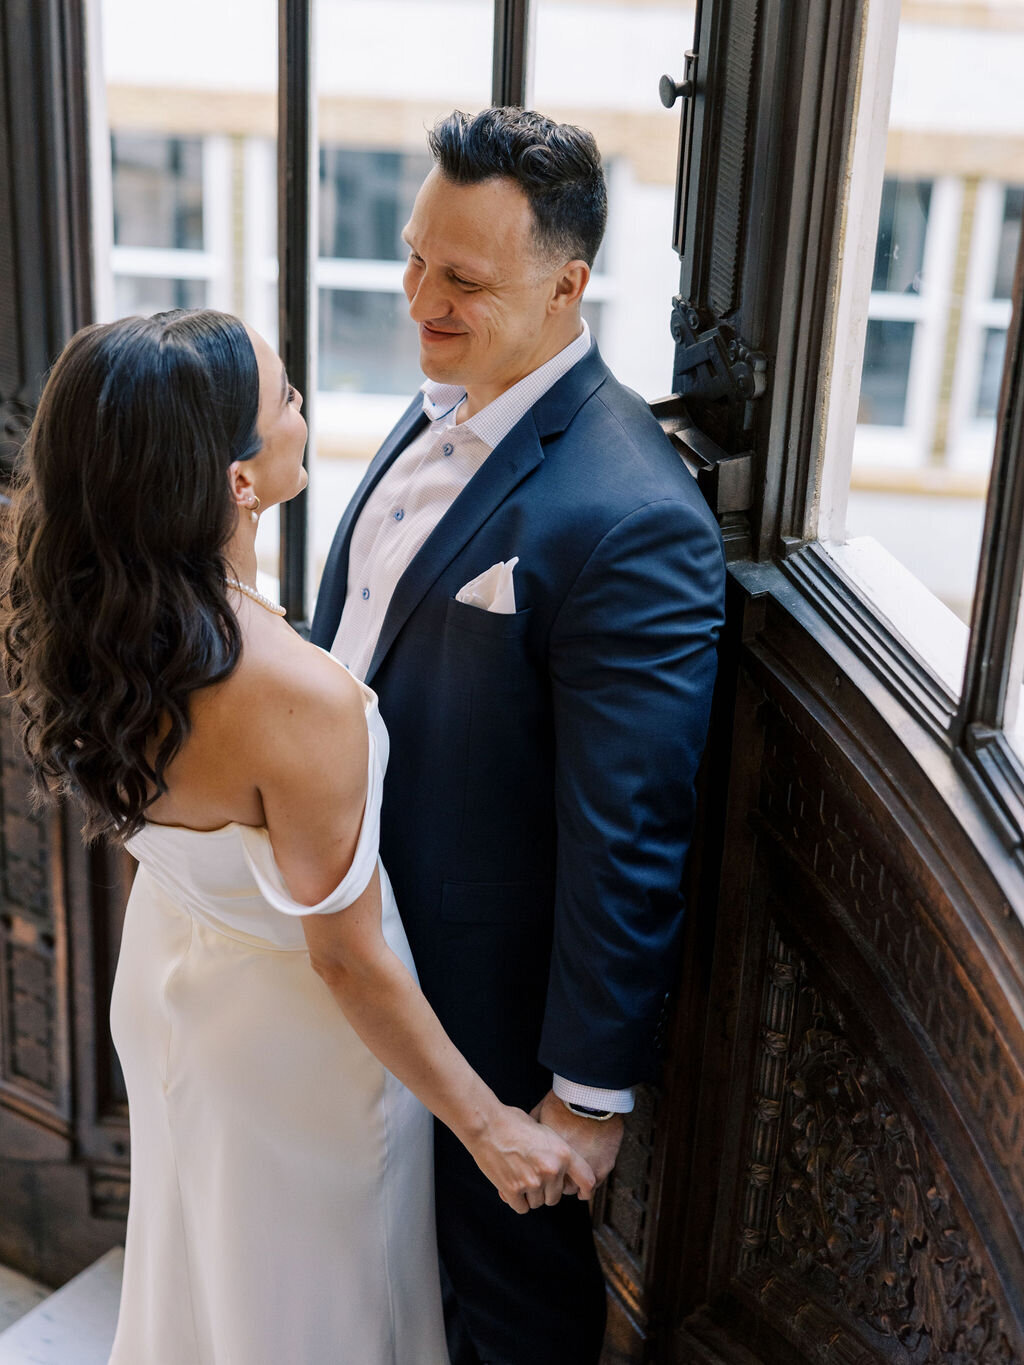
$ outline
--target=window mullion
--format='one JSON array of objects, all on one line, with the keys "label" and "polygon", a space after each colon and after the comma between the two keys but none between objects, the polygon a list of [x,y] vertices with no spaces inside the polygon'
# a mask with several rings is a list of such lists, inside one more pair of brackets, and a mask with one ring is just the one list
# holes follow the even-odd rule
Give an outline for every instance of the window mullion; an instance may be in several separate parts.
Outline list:
[{"label": "window mullion", "polygon": [[[312,288],[317,217],[315,199],[317,185],[313,173],[313,159],[316,149],[315,118],[315,92],[313,88],[313,0],[279,0],[278,165],[279,351],[292,383],[304,394],[306,419],[310,424],[314,397],[315,373],[311,343],[316,304]],[[280,508],[280,561],[281,599],[295,628],[302,628],[306,621],[308,492],[304,491]]]},{"label": "window mullion", "polygon": [[495,0],[492,81],[492,103],[496,106],[527,106],[529,102],[531,53],[530,34],[531,0]]}]

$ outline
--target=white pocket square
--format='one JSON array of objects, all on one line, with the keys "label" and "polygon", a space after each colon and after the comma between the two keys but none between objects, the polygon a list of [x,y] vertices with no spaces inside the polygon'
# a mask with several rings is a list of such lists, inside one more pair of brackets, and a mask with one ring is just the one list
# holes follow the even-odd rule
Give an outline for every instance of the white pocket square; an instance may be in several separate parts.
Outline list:
[{"label": "white pocket square", "polygon": [[463,586],[456,595],[456,601],[492,612],[513,615],[516,611],[513,571],[520,558],[516,556],[507,561],[499,562]]}]

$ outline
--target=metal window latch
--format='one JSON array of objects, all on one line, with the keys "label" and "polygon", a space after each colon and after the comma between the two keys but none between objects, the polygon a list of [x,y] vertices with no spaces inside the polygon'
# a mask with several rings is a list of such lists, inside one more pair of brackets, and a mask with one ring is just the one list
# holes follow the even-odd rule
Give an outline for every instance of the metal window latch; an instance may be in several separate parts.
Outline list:
[{"label": "metal window latch", "polygon": [[667,74],[660,77],[659,88],[659,95],[661,102],[666,109],[671,109],[679,98],[689,98],[693,93],[693,82],[689,78],[679,82]]},{"label": "metal window latch", "polygon": [[685,66],[683,79],[679,82],[667,74],[662,76],[659,83],[659,98],[666,109],[671,109],[678,99],[688,99],[695,94],[695,69],[697,54],[693,49],[685,53]]}]

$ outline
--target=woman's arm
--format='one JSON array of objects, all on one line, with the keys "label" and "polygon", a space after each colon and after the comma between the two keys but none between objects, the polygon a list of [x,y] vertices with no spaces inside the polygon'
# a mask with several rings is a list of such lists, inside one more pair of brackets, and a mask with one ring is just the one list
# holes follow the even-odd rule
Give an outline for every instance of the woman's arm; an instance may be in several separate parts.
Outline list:
[{"label": "woman's arm", "polygon": [[[335,913],[306,915],[302,919],[313,967],[329,987],[349,1022],[376,1057],[454,1132],[508,1205],[519,1212],[559,1201],[567,1180],[587,1199],[595,1184],[592,1170],[560,1137],[519,1110],[502,1104],[454,1046],[410,973],[386,943],[382,932],[379,876],[376,871],[357,900]],[[291,895],[301,905],[318,905],[340,883],[353,859],[366,801],[368,746],[363,697],[356,685],[334,662],[311,650],[299,679],[292,668],[283,687],[261,687],[259,707],[265,737],[259,761],[259,786],[275,858]]]},{"label": "woman's arm", "polygon": [[375,872],[370,884],[356,902],[336,914],[304,916],[303,923],[313,967],[329,986],[349,1022],[377,1058],[450,1128],[498,1190],[502,1199],[518,1212],[559,1202],[566,1178],[578,1187],[582,1198],[591,1196],[595,1177],[586,1162],[550,1130],[519,1110],[502,1104],[454,1046],[410,973],[387,945],[381,932],[380,878]]}]

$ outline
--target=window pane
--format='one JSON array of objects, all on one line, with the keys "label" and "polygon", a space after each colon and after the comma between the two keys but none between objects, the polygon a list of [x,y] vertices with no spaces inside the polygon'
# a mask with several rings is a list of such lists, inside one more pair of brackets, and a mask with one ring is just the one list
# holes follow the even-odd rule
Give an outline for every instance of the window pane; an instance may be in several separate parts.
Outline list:
[{"label": "window pane", "polygon": [[603,344],[603,325],[605,305],[597,301],[585,300],[581,308],[581,314],[589,326],[592,336],[599,346]]},{"label": "window pane", "polygon": [[998,242],[993,298],[1010,299],[1014,273],[1020,240],[1022,215],[1024,211],[1024,188],[1010,188],[1006,191],[1003,216]]},{"label": "window pane", "polygon": [[920,293],[928,215],[933,184],[929,180],[906,181],[887,179],[884,184],[876,245],[872,290],[899,293]]},{"label": "window pane", "polygon": [[997,412],[999,395],[1006,344],[1006,330],[990,328],[986,331],[976,410],[976,415],[981,418],[995,418]]},{"label": "window pane", "polygon": [[203,246],[202,180],[202,144],[200,139],[116,132],[111,135],[114,245],[202,250]]},{"label": "window pane", "polygon": [[[978,562],[1005,332],[1009,319],[1008,293],[1024,198],[1020,184],[1006,185],[1007,170],[1024,144],[1024,94],[1012,54],[1024,33],[1024,11],[1002,28],[989,22],[988,5],[867,6],[867,22],[876,57],[864,68],[850,183],[843,211],[839,299],[818,533],[886,619],[954,690],[960,686]],[[878,218],[867,222],[865,206],[878,202]],[[878,126],[879,111],[888,109],[888,125]]]},{"label": "window pane", "polygon": [[148,316],[154,313],[179,308],[195,308],[207,306],[207,283],[201,280],[166,279],[143,277],[118,276],[115,281],[116,316],[137,315]]},{"label": "window pane", "polygon": [[914,323],[872,319],[868,321],[858,416],[858,422],[867,425],[902,426],[905,420],[907,393],[915,327]]},{"label": "window pane", "polygon": [[[315,0],[320,186],[318,233],[320,262],[316,465],[311,475],[311,519],[314,579],[319,574],[339,515],[371,456],[422,383],[417,329],[408,316],[400,263],[408,253],[399,239],[416,194],[432,163],[426,146],[426,130],[456,107],[474,113],[490,104],[494,6],[486,0]],[[273,214],[273,176],[268,177],[268,200]]]},{"label": "window pane", "polygon": [[324,391],[404,395],[407,400],[424,381],[419,367],[419,349],[416,329],[409,322],[404,294],[321,289],[319,293],[319,388]]},{"label": "window pane", "polygon": [[320,152],[320,256],[331,258],[402,260],[407,253],[400,237],[417,191],[433,163],[426,151],[418,152],[322,146]]},{"label": "window pane", "polygon": [[603,159],[609,190],[609,223],[587,295],[600,309],[600,344],[603,357],[618,378],[650,400],[670,392],[675,347],[670,332],[671,300],[679,286],[679,260],[672,247],[675,182],[678,158],[679,108],[663,110],[658,98],[659,78],[667,71],[681,77],[686,51],[694,45],[695,6],[691,3],[666,4],[663,0],[633,0],[629,3],[582,5],[576,0],[534,0],[534,108],[554,118],[584,126],[594,134]]}]

